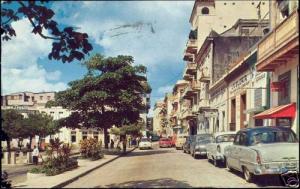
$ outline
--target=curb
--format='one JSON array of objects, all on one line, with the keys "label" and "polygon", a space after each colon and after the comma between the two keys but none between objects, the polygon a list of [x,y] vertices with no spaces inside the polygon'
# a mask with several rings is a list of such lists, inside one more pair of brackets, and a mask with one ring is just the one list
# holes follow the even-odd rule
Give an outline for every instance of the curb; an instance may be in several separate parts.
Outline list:
[{"label": "curb", "polygon": [[84,176],[97,169],[113,161],[135,150],[138,147],[134,147],[134,148],[129,151],[128,151],[124,154],[118,155],[118,156],[111,159],[106,162],[103,163],[91,169],[86,171],[87,172],[82,173],[79,175],[75,177],[63,182],[52,187],[50,188],[61,188],[75,181],[76,180],[80,179],[79,178]]}]

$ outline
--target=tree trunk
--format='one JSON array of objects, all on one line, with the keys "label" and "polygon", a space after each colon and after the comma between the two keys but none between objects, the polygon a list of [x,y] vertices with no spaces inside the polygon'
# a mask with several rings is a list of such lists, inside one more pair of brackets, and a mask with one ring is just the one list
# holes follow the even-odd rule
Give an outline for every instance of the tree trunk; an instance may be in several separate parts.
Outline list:
[{"label": "tree trunk", "polygon": [[11,148],[10,147],[10,139],[8,139],[6,140],[7,144],[7,151],[10,155]]},{"label": "tree trunk", "polygon": [[108,137],[108,133],[107,128],[104,128],[104,139],[105,149],[108,149],[109,143]]},{"label": "tree trunk", "polygon": [[126,146],[127,144],[126,135],[124,135],[123,142],[123,153],[126,153]]},{"label": "tree trunk", "polygon": [[32,136],[30,136],[29,139],[30,140],[29,143],[29,148],[31,151],[32,141]]}]

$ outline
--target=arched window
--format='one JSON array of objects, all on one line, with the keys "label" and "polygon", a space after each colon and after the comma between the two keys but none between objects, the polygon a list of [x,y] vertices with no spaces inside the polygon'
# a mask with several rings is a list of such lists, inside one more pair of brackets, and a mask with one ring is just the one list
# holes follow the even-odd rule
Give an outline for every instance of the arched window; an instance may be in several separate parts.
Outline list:
[{"label": "arched window", "polygon": [[209,14],[209,9],[207,7],[203,7],[205,8],[202,8],[201,12],[203,15],[208,14]]}]

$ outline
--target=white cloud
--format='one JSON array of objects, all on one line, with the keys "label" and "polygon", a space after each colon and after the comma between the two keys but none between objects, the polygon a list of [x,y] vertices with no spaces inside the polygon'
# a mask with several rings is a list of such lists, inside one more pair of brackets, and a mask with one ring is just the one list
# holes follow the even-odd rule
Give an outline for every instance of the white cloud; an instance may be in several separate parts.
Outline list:
[{"label": "white cloud", "polygon": [[157,91],[159,91],[157,92],[163,94],[172,92],[173,88],[173,85],[169,85],[165,86],[159,87]]},{"label": "white cloud", "polygon": [[66,88],[66,84],[62,82],[58,82],[54,83],[49,81],[59,81],[61,74],[61,72],[57,70],[52,72],[47,71],[42,66],[38,65],[38,58],[48,57],[47,56],[51,49],[51,41],[44,39],[37,35],[31,34],[32,28],[29,22],[25,19],[20,20],[12,23],[12,26],[15,30],[17,36],[11,40],[7,41],[2,41],[2,63],[1,61],[2,75],[1,77],[2,81],[2,93],[6,94],[14,92],[27,91],[39,92],[40,91],[55,91],[62,90]]}]

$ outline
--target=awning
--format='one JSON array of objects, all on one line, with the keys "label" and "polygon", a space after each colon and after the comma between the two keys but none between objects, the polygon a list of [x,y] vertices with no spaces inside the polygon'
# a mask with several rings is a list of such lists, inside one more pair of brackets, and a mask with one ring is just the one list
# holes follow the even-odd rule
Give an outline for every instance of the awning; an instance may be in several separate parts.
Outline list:
[{"label": "awning", "polygon": [[290,103],[292,104],[288,104],[275,107],[269,109],[265,111],[254,116],[252,116],[256,119],[269,119],[280,118],[284,118],[288,117],[293,118],[295,117],[296,105],[296,103]]}]

